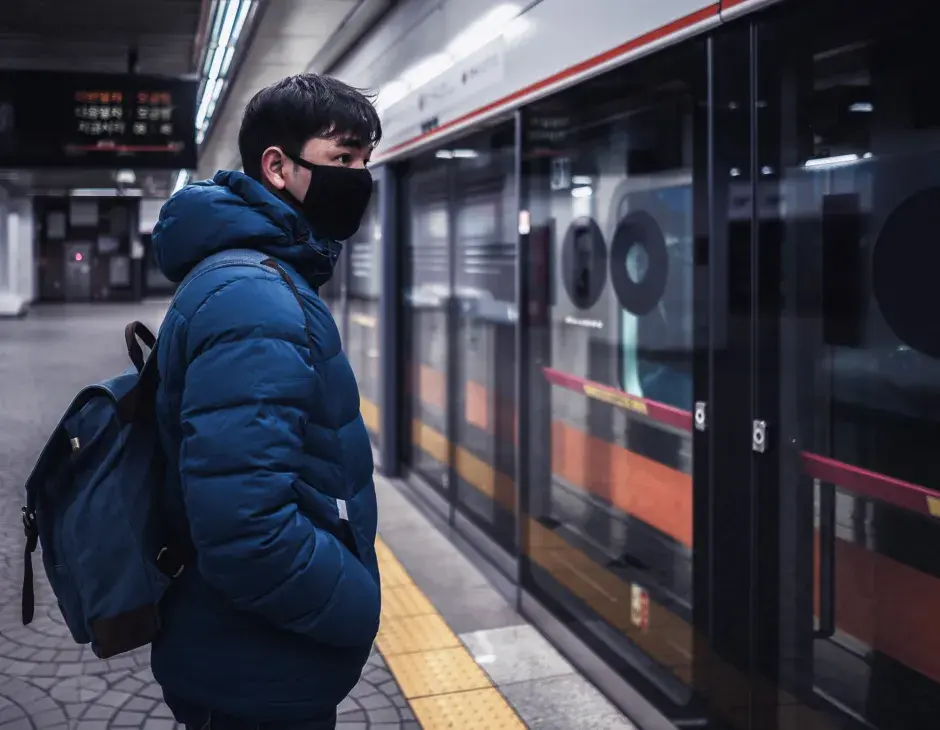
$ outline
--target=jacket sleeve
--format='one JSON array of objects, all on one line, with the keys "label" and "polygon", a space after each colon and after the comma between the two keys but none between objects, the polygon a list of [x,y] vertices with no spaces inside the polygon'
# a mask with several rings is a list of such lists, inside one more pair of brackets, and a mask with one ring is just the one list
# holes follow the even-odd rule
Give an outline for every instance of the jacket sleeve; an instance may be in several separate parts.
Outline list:
[{"label": "jacket sleeve", "polygon": [[188,364],[181,404],[182,436],[180,466],[184,500],[201,576],[242,610],[260,614],[276,626],[330,644],[356,646],[371,642],[378,628],[380,589],[362,564],[332,535],[315,527],[298,509],[294,484],[302,467],[304,430],[309,411],[322,407],[324,384],[309,354],[299,304],[281,280],[258,276],[234,280],[214,292],[190,320],[186,343]]}]

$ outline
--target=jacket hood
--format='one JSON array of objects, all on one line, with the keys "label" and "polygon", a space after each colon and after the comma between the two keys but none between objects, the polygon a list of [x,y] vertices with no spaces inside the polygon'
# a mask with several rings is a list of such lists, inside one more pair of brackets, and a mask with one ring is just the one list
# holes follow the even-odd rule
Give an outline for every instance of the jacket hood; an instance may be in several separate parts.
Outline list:
[{"label": "jacket hood", "polygon": [[258,182],[243,173],[234,171],[219,171],[214,178],[187,186],[170,198],[163,206],[152,236],[152,243],[157,263],[165,276],[173,282],[180,282],[191,269],[203,259],[222,250],[244,248],[256,250],[291,264],[313,287],[320,287],[331,278],[341,247],[340,243],[315,238],[301,214]]}]

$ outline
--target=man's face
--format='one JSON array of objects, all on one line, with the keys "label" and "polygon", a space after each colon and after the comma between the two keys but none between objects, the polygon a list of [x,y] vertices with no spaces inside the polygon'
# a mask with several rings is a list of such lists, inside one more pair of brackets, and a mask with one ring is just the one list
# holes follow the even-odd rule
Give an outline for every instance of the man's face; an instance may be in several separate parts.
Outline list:
[{"label": "man's face", "polygon": [[[341,135],[333,138],[313,138],[307,141],[300,153],[301,159],[319,165],[346,167],[363,169],[367,166],[374,147],[369,144],[364,144],[354,138]],[[273,147],[265,151],[262,161],[262,170],[267,181],[275,190],[287,190],[296,200],[303,201],[310,183],[311,172],[290,160],[279,148]]]}]

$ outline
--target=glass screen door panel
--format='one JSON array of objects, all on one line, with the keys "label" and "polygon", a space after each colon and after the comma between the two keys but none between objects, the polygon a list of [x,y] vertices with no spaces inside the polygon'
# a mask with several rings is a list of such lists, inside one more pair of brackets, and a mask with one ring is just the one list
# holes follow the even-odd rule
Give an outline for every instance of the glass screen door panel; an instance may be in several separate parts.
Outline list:
[{"label": "glass screen door panel", "polygon": [[319,288],[318,293],[321,299],[328,307],[337,327],[344,347],[346,346],[347,302],[347,281],[349,270],[349,252],[347,247],[337,259],[332,276],[324,285]]},{"label": "glass screen door panel", "polygon": [[453,258],[456,305],[454,309],[455,360],[453,377],[454,389],[457,502],[459,509],[507,550],[514,551],[516,500],[515,477],[515,338],[516,318],[515,289],[518,209],[515,167],[515,121],[507,121],[453,143],[461,153],[446,161],[453,175],[454,205],[454,235]]},{"label": "glass screen door panel", "polygon": [[764,503],[759,576],[761,596],[773,596],[780,608],[763,628],[778,641],[759,658],[761,674],[775,677],[780,694],[773,718],[761,718],[757,726],[794,730],[810,727],[864,727],[896,730],[936,726],[940,712],[940,493],[940,329],[936,327],[938,252],[935,241],[940,225],[940,109],[932,71],[940,66],[940,48],[919,2],[901,0],[890,7],[871,1],[821,0],[810,5],[786,4],[757,20],[758,162],[763,187],[778,201],[758,216],[758,246],[776,259],[777,272],[768,267],[762,283],[779,287],[779,322],[762,341],[758,396],[779,419],[769,442],[777,451],[775,477],[759,484],[777,503]]},{"label": "glass screen door panel", "polygon": [[446,494],[450,494],[451,448],[449,433],[449,413],[451,394],[447,386],[449,355],[448,321],[452,295],[450,267],[450,211],[446,195],[448,188],[448,169],[437,164],[433,157],[417,160],[403,181],[407,213],[404,308],[405,330],[405,403],[410,422],[403,424],[410,436],[409,465],[432,485]]},{"label": "glass screen door panel", "polygon": [[379,216],[380,204],[380,186],[375,182],[371,200],[358,232],[351,240],[346,242],[344,254],[348,259],[347,322],[344,347],[356,377],[360,392],[360,410],[373,444],[378,445],[380,426],[379,398],[381,353],[378,323],[379,319],[379,295],[381,283],[381,256],[382,236]]},{"label": "glass screen door panel", "polygon": [[692,575],[699,538],[693,517],[699,484],[693,475],[694,339],[696,315],[708,309],[696,306],[695,237],[708,215],[695,201],[705,197],[707,148],[703,82],[707,58],[701,38],[534,103],[524,114],[523,185],[530,216],[527,253],[523,258],[529,291],[526,374],[529,443],[522,553],[524,587],[547,605],[622,674],[642,689],[674,720],[697,723],[702,717],[694,689],[695,593],[709,586]]}]

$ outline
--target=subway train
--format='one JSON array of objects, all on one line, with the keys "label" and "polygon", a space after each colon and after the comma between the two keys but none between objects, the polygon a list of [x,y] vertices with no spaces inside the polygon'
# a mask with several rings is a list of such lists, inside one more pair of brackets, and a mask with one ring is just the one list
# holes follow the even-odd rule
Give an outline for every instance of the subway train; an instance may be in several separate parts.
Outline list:
[{"label": "subway train", "polygon": [[341,63],[335,75],[359,86],[377,89],[386,135],[375,156],[375,192],[369,213],[323,296],[337,316],[362,392],[362,412],[385,468],[411,484],[521,589],[520,605],[551,638],[571,634],[604,663],[587,671],[617,702],[615,675],[680,727],[928,729],[940,713],[940,492],[940,467],[931,454],[940,440],[940,337],[933,322],[936,258],[931,239],[940,222],[940,105],[930,83],[940,57],[921,1],[899,0],[889,8],[873,0],[663,0],[631,3],[549,0],[524,5],[448,0],[401,4]]}]

